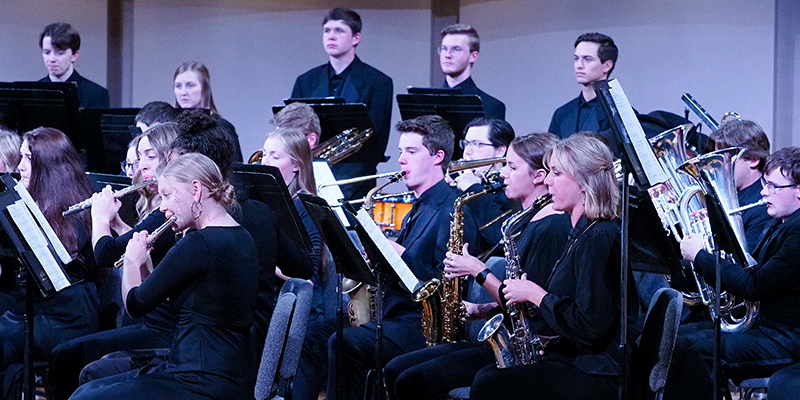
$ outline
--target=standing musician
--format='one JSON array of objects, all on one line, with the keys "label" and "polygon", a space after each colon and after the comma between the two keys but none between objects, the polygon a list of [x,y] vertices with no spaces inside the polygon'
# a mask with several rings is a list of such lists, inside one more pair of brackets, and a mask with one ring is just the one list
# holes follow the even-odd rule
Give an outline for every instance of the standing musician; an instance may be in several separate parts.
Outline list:
[{"label": "standing musician", "polygon": [[499,369],[493,365],[483,368],[476,376],[469,396],[473,399],[561,399],[616,398],[618,391],[619,336],[620,300],[619,291],[620,235],[617,221],[620,211],[620,193],[616,183],[611,152],[600,140],[587,136],[575,135],[555,144],[546,158],[546,167],[550,170],[545,182],[552,197],[553,209],[568,213],[573,227],[564,251],[543,285],[524,279],[506,279],[502,291],[508,305],[529,302],[538,308],[531,321],[531,331],[543,335],[556,335],[560,337],[555,344],[549,346],[542,362]]},{"label": "standing musician", "polygon": [[[49,396],[54,399],[67,399],[78,387],[80,374],[84,366],[114,351],[133,349],[143,349],[167,347],[171,342],[175,324],[175,320],[166,304],[135,320],[123,316],[123,327],[80,337],[61,344],[50,353]],[[114,198],[110,185],[92,196],[92,240],[95,258],[101,267],[109,268],[122,256],[129,241],[134,233],[142,231],[151,232],[166,221],[165,213],[160,210],[161,198],[158,194],[158,182],[141,189],[137,207],[139,221],[132,229],[120,219],[118,212],[122,204],[119,199]],[[139,169],[132,182],[136,183],[154,178],[166,166],[171,143],[177,137],[178,127],[174,122],[155,125],[145,133],[137,137],[137,153],[139,160]],[[151,254],[154,265],[158,265],[167,252],[175,243],[175,235],[163,234],[153,244]],[[113,292],[119,297],[119,287]]]},{"label": "standing musician", "polygon": [[[70,281],[76,283],[44,299],[32,281],[34,309],[33,320],[35,329],[31,357],[35,360],[46,360],[47,356],[58,344],[73,338],[98,331],[98,308],[95,281],[97,266],[92,255],[90,236],[91,223],[87,213],[62,216],[62,212],[68,207],[89,197],[92,191],[79,157],[71,142],[61,131],[51,128],[38,128],[24,134],[20,150],[21,160],[18,167],[22,185],[26,188],[69,253],[78,257],[64,268]],[[13,382],[14,374],[22,369],[21,364],[24,357],[24,332],[23,315],[26,303],[26,279],[32,279],[17,258],[4,256],[2,260],[2,280],[6,282],[10,280],[11,308],[0,311],[0,373],[1,395],[7,398],[13,397],[8,391]]]},{"label": "standing musician", "polygon": [[[400,122],[396,128],[401,134],[399,142],[400,155],[398,161],[405,175],[403,179],[407,187],[415,192],[417,198],[411,210],[405,219],[397,242],[390,242],[417,278],[422,281],[441,277],[447,244],[450,235],[449,228],[454,202],[460,193],[445,182],[444,173],[449,164],[454,142],[454,136],[448,123],[439,116],[422,116],[417,118]],[[374,321],[357,327],[344,329],[342,338],[335,334],[328,341],[328,376],[327,399],[335,399],[337,382],[343,386],[344,399],[361,399],[368,370],[382,367],[389,360],[398,355],[422,348],[426,345],[421,325],[421,304],[413,301],[408,291],[403,289],[393,273],[386,273],[382,275],[386,282],[383,297],[383,337],[380,359],[376,361],[376,325]],[[476,244],[477,229],[470,213],[466,211],[464,221],[464,242]],[[341,346],[342,375],[337,374],[337,346]]]},{"label": "standing musician", "polygon": [[[464,151],[464,160],[478,160],[505,156],[508,147],[515,136],[515,132],[509,123],[500,119],[476,118],[468,123],[465,129],[464,139],[459,142],[460,146]],[[496,193],[482,196],[468,203],[477,223],[481,228],[481,247],[488,248],[500,242],[501,236],[500,232],[501,221],[491,222],[500,216],[512,210],[519,211],[519,201],[510,201],[502,190]],[[502,167],[501,163],[465,171],[455,179],[458,189],[466,193],[483,191],[484,187],[482,183],[484,176],[498,172]]]},{"label": "standing musician", "polygon": [[[441,344],[395,357],[385,367],[386,384],[391,400],[437,398],[455,388],[471,385],[475,374],[483,367],[495,362],[488,344],[476,342],[462,342]],[[533,281],[544,284],[558,258],[563,251],[571,226],[568,214],[555,212],[550,204],[539,210],[531,222],[526,225],[516,241],[524,273]],[[506,165],[501,176],[507,185],[505,191],[509,198],[521,201],[524,208],[529,208],[537,198],[548,193],[544,181],[547,173],[543,166],[542,159],[547,149],[559,140],[556,136],[548,133],[542,133],[515,138],[509,148]],[[500,295],[501,282],[480,260],[468,254],[468,246],[464,245],[463,256],[448,252],[444,261],[446,278],[453,279],[462,276],[471,276],[496,300],[492,304],[472,304],[465,301],[469,319],[484,318],[499,304],[505,304]]]},{"label": "standing musician", "polygon": [[160,209],[169,217],[176,216],[175,231],[191,229],[168,253],[155,270],[148,254],[147,232],[136,232],[126,250],[123,271],[122,289],[127,311],[133,316],[143,315],[169,299],[180,318],[167,362],[150,365],[139,370],[93,381],[84,385],[73,395],[72,399],[106,399],[110,398],[149,399],[160,397],[173,398],[243,399],[253,390],[243,384],[250,368],[254,368],[247,360],[251,359],[249,334],[258,292],[258,281],[254,279],[259,269],[255,243],[249,233],[228,214],[227,210],[234,202],[234,189],[223,177],[218,167],[206,156],[193,153],[184,155],[173,161],[159,174],[159,193],[163,199]]},{"label": "standing musician", "polygon": [[614,147],[616,142],[611,132],[611,121],[607,121],[601,102],[597,99],[592,83],[607,79],[616,65],[618,53],[617,47],[612,39],[604,34],[596,33],[587,33],[578,37],[574,44],[574,70],[577,82],[582,88],[578,97],[558,108],[554,113],[550,123],[549,132],[555,134],[561,138],[565,138],[575,133],[586,131],[596,132],[605,138],[607,143]]},{"label": "standing musician", "polygon": [[[764,167],[765,174],[761,179],[761,195],[768,201],[767,212],[774,219],[755,246],[754,256],[758,264],[746,270],[737,264],[720,259],[721,287],[738,298],[760,302],[759,322],[747,331],[736,333],[722,333],[720,357],[725,374],[734,379],[769,376],[780,368],[800,360],[800,278],[797,257],[800,252],[800,170],[800,148],[790,147],[776,151],[768,158]],[[711,373],[714,347],[714,333],[713,328],[679,333],[665,391],[665,398],[714,398]],[[703,249],[703,239],[696,235],[688,235],[681,243],[681,252],[685,260],[690,261],[711,286],[715,281],[715,257]]]},{"label": "standing musician", "polygon": [[[360,16],[354,11],[346,8],[334,8],[327,13],[322,22],[324,51],[328,54],[329,62],[304,73],[296,79],[292,92],[291,98],[308,98],[341,97],[348,103],[362,103],[366,105],[374,128],[374,134],[356,155],[360,161],[346,160],[332,166],[333,173],[339,179],[372,175],[376,174],[376,164],[386,161],[384,155],[388,141],[391,121],[393,86],[392,79],[378,70],[360,60],[356,54],[356,47],[360,43],[362,23]],[[375,184],[374,179],[342,188],[346,199],[355,199],[364,197]]]}]

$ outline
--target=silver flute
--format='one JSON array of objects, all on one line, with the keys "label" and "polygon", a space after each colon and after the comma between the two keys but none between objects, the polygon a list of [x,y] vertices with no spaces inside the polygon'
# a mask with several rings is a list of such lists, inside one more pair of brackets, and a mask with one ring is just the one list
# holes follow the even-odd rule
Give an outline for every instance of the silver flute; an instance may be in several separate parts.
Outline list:
[{"label": "silver flute", "polygon": [[[147,236],[146,243],[148,248],[152,248],[153,243],[158,239],[160,235],[164,233],[168,229],[170,229],[177,219],[177,217],[173,215],[164,223]],[[123,254],[120,258],[114,265],[115,268],[121,268],[124,264],[125,255]]]},{"label": "silver flute", "polygon": [[[137,184],[129,186],[125,188],[119,190],[113,193],[114,198],[120,198],[141,188],[148,186],[157,182],[156,178],[145,180]],[[92,205],[92,200],[93,199],[89,198],[85,200],[73,205],[69,207],[66,211],[62,212],[62,216],[66,216],[82,211],[91,207]]]}]

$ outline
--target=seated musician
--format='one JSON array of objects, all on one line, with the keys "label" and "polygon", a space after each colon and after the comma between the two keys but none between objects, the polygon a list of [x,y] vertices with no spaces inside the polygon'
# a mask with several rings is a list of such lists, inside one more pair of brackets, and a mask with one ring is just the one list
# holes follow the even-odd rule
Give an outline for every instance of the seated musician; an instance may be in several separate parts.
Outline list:
[{"label": "seated musician", "polygon": [[[76,151],[65,134],[54,128],[38,128],[24,134],[21,147],[18,151],[21,157],[18,167],[21,179],[20,183],[26,188],[69,253],[78,257],[65,266],[67,276],[74,284],[46,298],[42,296],[35,283],[30,282],[33,292],[33,307],[34,339],[30,356],[36,361],[43,361],[58,344],[74,338],[98,331],[98,308],[95,281],[97,266],[92,255],[90,235],[91,224],[88,213],[62,216],[62,212],[70,206],[91,197],[92,189]],[[1,280],[10,283],[9,307],[0,314],[0,380],[3,387],[0,394],[5,398],[17,398],[18,394],[6,393],[12,385],[15,374],[22,369],[20,364],[26,355],[24,351],[24,331],[23,314],[26,307],[26,280],[32,279],[11,249],[6,234],[2,232],[3,248]]]},{"label": "seated musician", "polygon": [[180,316],[167,363],[154,364],[139,370],[93,381],[81,386],[71,399],[107,399],[111,398],[142,399],[164,398],[221,399],[241,399],[251,395],[252,388],[245,385],[251,354],[249,333],[253,318],[259,283],[254,279],[259,267],[255,242],[248,232],[226,212],[234,203],[234,189],[222,176],[219,168],[206,156],[190,152],[171,162],[159,175],[159,192],[163,200],[160,208],[168,216],[178,217],[172,229],[179,231],[190,230],[168,253],[155,270],[147,250],[147,232],[137,232],[128,244],[123,270],[122,289],[127,311],[133,316],[144,315],[169,299]]},{"label": "seated musician", "polygon": [[159,123],[175,122],[182,111],[173,107],[168,103],[161,101],[153,101],[144,105],[139,111],[134,119],[135,127],[140,129],[143,133],[152,126]]},{"label": "seated musician", "polygon": [[[502,157],[506,154],[506,150],[515,136],[514,130],[508,122],[498,119],[477,118],[469,122],[465,128],[464,139],[459,143],[464,152],[464,160],[478,160],[491,158]],[[503,218],[497,219],[504,214],[508,215],[512,211],[520,211],[519,202],[509,200],[503,191],[482,196],[469,203],[470,208],[481,230],[482,248],[488,248],[498,243],[501,238],[500,229]],[[492,165],[471,169],[463,172],[455,180],[458,188],[464,192],[479,192],[485,189],[482,183],[484,176],[499,172],[503,165],[498,163]]]},{"label": "seated musician", "polygon": [[613,169],[613,158],[608,148],[597,139],[581,135],[574,135],[554,145],[545,160],[549,173],[545,181],[553,202],[553,209],[568,213],[573,227],[564,251],[543,285],[524,279],[506,279],[502,290],[508,305],[531,303],[536,311],[531,318],[531,331],[536,334],[560,337],[555,343],[548,346],[541,362],[499,369],[493,365],[483,368],[476,376],[470,391],[470,399],[559,399],[616,398],[618,394],[620,291],[619,287],[620,235],[617,220],[620,210],[620,195]]},{"label": "seated musician", "polygon": [[[436,398],[457,387],[470,386],[478,370],[495,362],[490,348],[486,343],[474,342],[461,342],[440,344],[396,357],[385,366],[386,385],[390,396],[393,400]],[[571,226],[568,214],[555,212],[549,204],[536,213],[532,221],[523,227],[516,244],[521,263],[520,267],[530,280],[543,285],[564,248]],[[559,139],[548,132],[515,138],[509,147],[506,165],[501,175],[507,185],[505,192],[509,198],[521,201],[523,208],[527,208],[548,191],[544,181],[547,174],[542,161],[545,151]],[[461,276],[471,276],[496,300],[492,304],[473,304],[465,302],[469,319],[486,317],[487,312],[499,304],[504,304],[499,291],[502,282],[481,262],[470,254],[466,245],[461,256],[450,252],[444,261],[446,278],[451,279]]]},{"label": "seated musician", "polygon": [[0,129],[0,173],[11,172],[16,172],[19,164],[20,158],[19,150],[21,143],[20,135],[15,132],[6,130]]},{"label": "seated musician", "polygon": [[[797,272],[797,256],[800,252],[800,159],[800,148],[791,147],[777,150],[768,158],[764,168],[761,195],[768,201],[767,212],[774,219],[757,243],[753,255],[757,262],[755,266],[745,270],[740,265],[720,259],[721,288],[742,299],[760,302],[759,320],[748,330],[736,333],[722,333],[720,357],[725,375],[731,378],[764,377],[800,359],[800,317],[797,306],[800,302],[800,276]],[[692,398],[707,399],[714,398],[711,372],[713,363],[714,329],[702,329],[689,332],[681,332],[676,343],[664,398],[679,399]],[[713,288],[715,280],[715,257],[703,249],[703,238],[691,234],[681,241],[681,253],[686,260],[694,263],[694,267]]]},{"label": "seated musician", "polygon": [[296,102],[288,105],[276,114],[269,122],[277,128],[293,128],[300,129],[304,134],[312,150],[318,144],[321,133],[321,126],[319,118],[311,106],[302,102]]}]

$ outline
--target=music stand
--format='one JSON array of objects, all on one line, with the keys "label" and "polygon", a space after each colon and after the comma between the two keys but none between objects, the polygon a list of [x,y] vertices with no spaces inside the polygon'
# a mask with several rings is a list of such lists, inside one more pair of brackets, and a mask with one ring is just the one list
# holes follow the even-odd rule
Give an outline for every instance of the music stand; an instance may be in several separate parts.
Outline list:
[{"label": "music stand", "polygon": [[128,145],[135,135],[132,129],[135,124],[135,117],[141,109],[135,108],[119,108],[115,109],[84,109],[80,111],[82,133],[86,139],[85,148],[87,160],[87,170],[98,173],[113,174],[120,172],[120,162],[126,159]]},{"label": "music stand", "polygon": [[254,164],[248,164],[234,163],[231,181],[237,191],[244,191],[250,199],[261,201],[269,206],[279,217],[279,223],[284,232],[296,243],[298,247],[312,254],[313,248],[308,233],[303,225],[293,201],[283,180],[280,170],[276,167]]},{"label": "music stand", "polygon": [[292,98],[284,99],[284,105],[287,105],[298,102],[305,103],[310,105],[317,104],[343,104],[346,102],[344,98],[340,97],[320,97],[318,98]]},{"label": "music stand", "polygon": [[35,281],[37,286],[44,297],[50,296],[72,284],[66,273],[65,267],[72,259],[58,239],[49,224],[24,188],[19,189],[17,182],[7,172],[0,177],[3,189],[0,193],[0,224],[13,249],[26,271],[25,276],[26,303],[23,321],[24,331],[24,366],[23,397],[33,399],[35,389],[33,367],[32,348],[34,339],[33,328],[34,304],[33,285],[31,281]]},{"label": "music stand", "polygon": [[456,160],[462,158],[463,152],[458,142],[464,138],[464,129],[469,122],[476,118],[486,116],[481,99],[476,95],[450,94],[397,94],[397,101],[403,121],[425,115],[438,115],[448,121],[455,135],[454,149],[452,159]]},{"label": "music stand", "polygon": [[0,114],[4,115],[4,122],[10,128],[20,133],[44,126],[58,129],[69,137],[76,149],[80,150],[86,144],[79,128],[79,97],[76,84],[72,82],[0,82]]}]

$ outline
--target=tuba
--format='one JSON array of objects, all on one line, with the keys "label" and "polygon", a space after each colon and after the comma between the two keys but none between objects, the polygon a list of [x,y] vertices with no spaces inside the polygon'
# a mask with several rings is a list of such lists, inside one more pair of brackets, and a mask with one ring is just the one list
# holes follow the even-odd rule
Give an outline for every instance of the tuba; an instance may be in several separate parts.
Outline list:
[{"label": "tuba", "polygon": [[[425,335],[427,345],[432,346],[440,343],[465,341],[467,338],[465,324],[462,318],[466,313],[462,301],[466,296],[466,292],[468,288],[468,278],[465,276],[452,279],[445,278],[443,273],[441,282],[437,277],[425,283],[412,294],[412,300],[423,303],[422,322],[423,334]],[[495,193],[503,189],[505,186],[496,181],[486,183],[485,189],[479,192],[465,193],[456,199],[450,227],[450,236],[447,246],[448,251],[457,254],[462,254],[464,229],[463,223],[464,213],[463,208],[465,204],[483,195]],[[441,286],[441,292],[437,289]],[[493,160],[492,164],[498,162]]]},{"label": "tuba", "polygon": [[[528,304],[516,303],[508,307],[507,311],[512,329],[509,331],[503,323],[504,315],[499,314],[490,319],[481,329],[478,334],[478,340],[487,342],[492,348],[498,368],[505,368],[510,366],[527,365],[540,362],[540,352],[544,350],[544,344],[539,335],[531,332],[528,321],[531,312]],[[540,197],[526,209],[513,215],[503,223],[501,230],[503,236],[502,241],[505,249],[506,269],[506,279],[521,279],[522,273],[519,256],[514,242],[512,238],[512,232],[516,230],[531,219],[538,211],[550,202],[552,196],[548,194]]]}]

